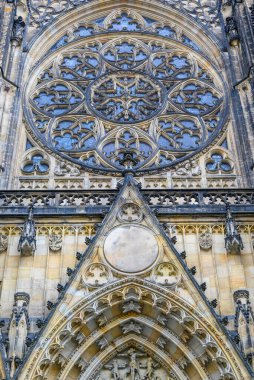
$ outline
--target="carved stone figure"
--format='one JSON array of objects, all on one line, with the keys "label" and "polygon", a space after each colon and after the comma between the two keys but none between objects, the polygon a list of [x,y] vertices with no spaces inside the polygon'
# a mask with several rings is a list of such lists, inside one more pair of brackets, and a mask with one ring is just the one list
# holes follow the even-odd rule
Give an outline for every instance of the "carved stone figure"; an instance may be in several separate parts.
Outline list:
[{"label": "carved stone figure", "polygon": [[123,334],[126,334],[132,332],[139,334],[141,334],[142,330],[142,328],[139,324],[134,322],[135,321],[131,321],[127,323],[123,325],[122,324],[122,328]]},{"label": "carved stone figure", "polygon": [[195,161],[190,161],[192,162],[187,162],[184,166],[177,169],[175,173],[171,174],[174,176],[200,176],[201,174],[201,170],[199,164]]},{"label": "carved stone figure", "polygon": [[4,252],[7,248],[8,244],[8,236],[1,234],[0,235],[0,252]]},{"label": "carved stone figure", "polygon": [[27,256],[33,255],[36,249],[36,235],[35,224],[33,218],[33,207],[30,207],[28,216],[25,222],[24,223],[22,234],[21,234],[18,246],[18,251],[22,253],[20,255]]},{"label": "carved stone figure", "polygon": [[240,235],[237,230],[236,226],[231,213],[229,205],[227,205],[226,208],[226,222],[225,226],[226,232],[225,241],[225,245],[227,253],[236,254],[240,254],[240,253],[243,248],[243,243]]},{"label": "carved stone figure", "polygon": [[212,246],[212,234],[208,232],[204,232],[199,235],[199,244],[202,249],[207,250],[211,248]]},{"label": "carved stone figure", "polygon": [[62,246],[62,237],[61,235],[57,235],[53,234],[49,236],[49,246],[50,250],[54,251],[52,252],[56,252],[60,250],[61,250]]},{"label": "carved stone figure", "polygon": [[59,162],[56,166],[54,172],[55,175],[59,176],[63,176],[67,175],[72,176],[79,176],[80,174],[80,170],[75,166],[68,164],[64,162]]},{"label": "carved stone figure", "polygon": [[25,25],[26,25],[21,16],[19,16],[14,19],[12,31],[12,40],[16,40],[20,43],[21,42],[23,38]]},{"label": "carved stone figure", "polygon": [[138,312],[136,313],[141,313],[141,306],[138,302],[134,302],[132,299],[131,301],[125,302],[123,305],[123,313],[127,313],[131,311]]},{"label": "carved stone figure", "polygon": [[171,379],[171,378],[165,369],[157,362],[155,358],[150,357],[146,352],[142,352],[139,346],[139,349],[132,347],[124,349],[122,352],[116,354],[116,356],[112,359],[108,363],[104,365],[99,375],[96,379],[103,379],[126,380],[160,380],[164,379],[167,380]]},{"label": "carved stone figure", "polygon": [[234,292],[235,310],[235,327],[239,336],[241,350],[251,366],[254,370],[254,314],[249,298],[249,291],[245,290],[246,289],[242,289]]},{"label": "carved stone figure", "polygon": [[20,292],[15,294],[14,299],[14,304],[11,319],[10,319],[8,335],[9,341],[8,357],[11,363],[11,377],[13,376],[16,370],[17,366],[20,362],[24,355],[25,351],[25,345],[29,327],[28,306],[30,299],[29,294]]}]

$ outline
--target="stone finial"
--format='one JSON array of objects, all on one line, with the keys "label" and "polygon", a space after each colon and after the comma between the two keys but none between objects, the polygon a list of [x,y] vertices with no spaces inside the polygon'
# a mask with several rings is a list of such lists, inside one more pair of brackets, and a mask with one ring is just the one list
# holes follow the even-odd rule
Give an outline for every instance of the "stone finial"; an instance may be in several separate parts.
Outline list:
[{"label": "stone finial", "polygon": [[226,208],[226,222],[225,226],[226,232],[225,242],[225,246],[227,253],[234,254],[240,254],[240,253],[243,248],[243,243],[240,235],[238,232],[233,218],[231,212],[229,205],[227,205]]},{"label": "stone finial", "polygon": [[27,336],[30,325],[28,313],[28,308],[30,297],[27,293],[23,292],[19,292],[14,295],[14,304],[10,320],[8,334],[9,345],[8,352],[8,357],[10,361],[10,372],[12,378],[14,374],[25,353]]},{"label": "stone finial", "polygon": [[18,251],[20,251],[22,256],[29,256],[33,255],[36,249],[36,237],[35,224],[33,218],[33,207],[30,207],[28,216],[25,222],[24,222],[22,234],[21,234],[18,246]]},{"label": "stone finial", "polygon": [[244,289],[239,289],[241,290],[238,290],[233,293],[233,297],[236,304],[241,303],[242,305],[247,304],[247,303],[249,300],[249,291]]},{"label": "stone finial", "polygon": [[238,334],[239,338],[240,347],[246,359],[254,370],[254,340],[253,329],[252,327],[254,323],[254,315],[249,298],[249,291],[244,289],[239,290],[235,291],[233,295],[236,306],[235,307],[235,325],[236,333]]}]

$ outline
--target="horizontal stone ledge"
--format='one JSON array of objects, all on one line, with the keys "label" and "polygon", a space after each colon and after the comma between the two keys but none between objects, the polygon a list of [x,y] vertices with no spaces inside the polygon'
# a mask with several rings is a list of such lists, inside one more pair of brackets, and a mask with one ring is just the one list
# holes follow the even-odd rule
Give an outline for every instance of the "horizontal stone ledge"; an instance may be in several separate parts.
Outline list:
[{"label": "horizontal stone ledge", "polygon": [[[95,216],[104,217],[109,211],[111,206],[79,206],[75,207],[71,206],[62,206],[56,207],[45,206],[41,207],[34,207],[34,215],[35,217],[78,216],[85,216],[90,217]],[[190,215],[225,215],[225,205],[189,205],[167,206],[154,206],[150,205],[151,210],[154,211],[157,216]],[[22,217],[27,215],[28,211],[27,207],[0,207],[0,213],[2,217]],[[254,214],[254,205],[231,205],[231,212],[239,215],[243,214],[245,215]]]}]

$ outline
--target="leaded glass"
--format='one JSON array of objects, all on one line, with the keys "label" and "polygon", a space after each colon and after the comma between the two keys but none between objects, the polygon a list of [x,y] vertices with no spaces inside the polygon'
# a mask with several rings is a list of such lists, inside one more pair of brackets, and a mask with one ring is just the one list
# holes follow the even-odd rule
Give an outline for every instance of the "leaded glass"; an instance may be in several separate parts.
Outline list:
[{"label": "leaded glass", "polygon": [[[134,12],[127,13],[123,11],[114,16],[110,14],[106,17],[73,28],[72,33],[64,34],[52,47],[43,61],[35,67],[27,87],[27,99],[29,106],[25,110],[29,129],[43,146],[47,145],[53,152],[80,165],[92,170],[120,172],[126,167],[123,162],[126,154],[131,155],[133,159],[132,164],[136,172],[153,171],[172,166],[193,156],[214,142],[225,124],[226,112],[226,99],[223,82],[218,73],[208,61],[195,41],[185,34],[181,36],[170,25],[162,24],[155,20],[144,18]],[[207,170],[217,170],[218,163],[215,159],[207,164]],[[224,171],[230,170],[225,163],[221,162]]]}]

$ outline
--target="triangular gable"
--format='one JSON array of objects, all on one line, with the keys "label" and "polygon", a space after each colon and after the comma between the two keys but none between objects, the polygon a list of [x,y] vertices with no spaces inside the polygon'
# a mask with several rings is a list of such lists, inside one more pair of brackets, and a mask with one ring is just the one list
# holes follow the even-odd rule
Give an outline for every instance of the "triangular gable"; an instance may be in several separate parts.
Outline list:
[{"label": "triangular gable", "polygon": [[[71,273],[69,283],[61,291],[58,303],[51,306],[52,310],[38,336],[26,359],[28,369],[20,367],[15,377],[17,379],[53,379],[57,371],[73,378],[83,375],[82,379],[92,379],[99,370],[105,373],[113,366],[114,344],[117,348],[117,361],[123,355],[127,364],[130,359],[130,350],[139,350],[137,355],[152,357],[158,351],[158,357],[154,368],[160,368],[159,363],[164,361],[163,367],[168,368],[165,374],[158,372],[160,376],[171,376],[175,378],[187,376],[189,371],[196,373],[195,378],[204,379],[206,373],[210,375],[216,373],[228,380],[250,378],[247,372],[241,376],[238,363],[242,361],[236,348],[230,341],[228,332],[219,320],[185,262],[155,216],[145,202],[132,175],[126,175],[124,182],[114,203],[85,252],[75,270]],[[137,348],[140,332],[146,337],[143,345],[151,339],[150,355]],[[101,360],[100,366],[94,366],[91,352]],[[199,358],[195,359],[192,352],[196,350]],[[177,365],[172,365],[177,355]],[[69,357],[74,359],[72,368]],[[164,359],[162,354],[169,351]],[[144,377],[146,372],[140,369]],[[212,359],[216,364],[210,365]]]}]

